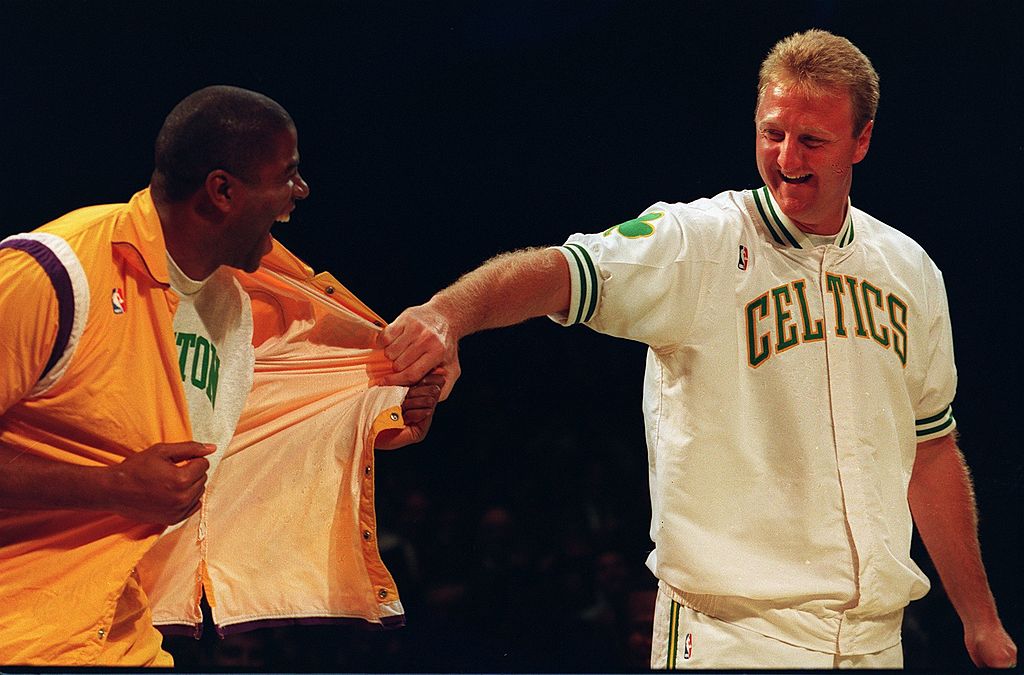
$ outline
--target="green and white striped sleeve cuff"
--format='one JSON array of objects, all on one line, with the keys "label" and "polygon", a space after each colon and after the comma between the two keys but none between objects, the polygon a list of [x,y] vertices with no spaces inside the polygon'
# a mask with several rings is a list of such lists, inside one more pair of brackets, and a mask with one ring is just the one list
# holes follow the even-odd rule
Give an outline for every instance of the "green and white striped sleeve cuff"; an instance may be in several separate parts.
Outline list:
[{"label": "green and white striped sleeve cuff", "polygon": [[597,269],[589,251],[579,243],[568,243],[562,246],[552,247],[564,255],[568,263],[571,282],[571,291],[570,304],[567,314],[550,317],[562,325],[569,326],[588,322],[593,316],[596,309],[599,290]]},{"label": "green and white striped sleeve cuff", "polygon": [[950,404],[941,412],[935,415],[921,419],[916,420],[916,434],[918,443],[943,436],[951,432],[955,428],[956,423],[952,413],[952,408]]}]

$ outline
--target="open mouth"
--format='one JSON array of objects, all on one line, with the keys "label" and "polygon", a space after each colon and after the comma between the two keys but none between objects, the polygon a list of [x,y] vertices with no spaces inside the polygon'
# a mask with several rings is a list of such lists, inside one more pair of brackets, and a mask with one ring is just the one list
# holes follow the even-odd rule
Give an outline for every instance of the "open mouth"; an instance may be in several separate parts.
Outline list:
[{"label": "open mouth", "polygon": [[290,214],[294,208],[294,204],[285,211],[280,214],[275,218],[275,222],[282,223],[288,223],[290,220]]},{"label": "open mouth", "polygon": [[784,182],[788,184],[801,184],[805,183],[811,179],[812,174],[807,174],[794,176],[790,176],[783,173],[779,171],[779,174]]}]

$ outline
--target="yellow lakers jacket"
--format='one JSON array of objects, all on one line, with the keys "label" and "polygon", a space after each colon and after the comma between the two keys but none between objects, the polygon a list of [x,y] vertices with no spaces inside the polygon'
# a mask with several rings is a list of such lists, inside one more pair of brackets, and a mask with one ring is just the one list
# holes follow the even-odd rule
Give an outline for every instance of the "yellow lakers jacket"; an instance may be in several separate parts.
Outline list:
[{"label": "yellow lakers jacket", "polygon": [[[379,430],[403,426],[399,408],[405,389],[373,385],[391,365],[373,343],[383,321],[328,274],[317,274],[277,243],[257,273],[237,275],[252,300],[256,364],[253,385],[233,440],[208,483],[202,509],[164,538],[161,526],[134,522],[112,513],[66,510],[0,510],[0,664],[95,665],[163,664],[157,644],[149,661],[112,663],[109,641],[114,608],[131,578],[140,578],[156,624],[195,631],[202,622],[198,601],[205,590],[217,625],[224,632],[286,621],[358,620],[385,625],[401,625],[404,612],[393,580],[381,561],[375,538],[373,441]],[[151,445],[192,439],[172,326],[177,297],[169,288],[163,235],[148,189],[124,203],[77,210],[27,235],[17,235],[0,243],[0,305],[6,317],[17,311],[20,319],[0,333],[0,444],[51,459],[89,466],[109,466]]]}]

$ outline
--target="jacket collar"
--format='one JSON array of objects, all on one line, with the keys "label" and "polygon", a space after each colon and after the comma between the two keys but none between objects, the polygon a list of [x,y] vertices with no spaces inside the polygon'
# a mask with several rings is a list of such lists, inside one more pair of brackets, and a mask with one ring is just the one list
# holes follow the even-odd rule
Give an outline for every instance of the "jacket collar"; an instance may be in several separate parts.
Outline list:
[{"label": "jacket collar", "polygon": [[292,253],[275,239],[272,250],[262,259],[260,269],[253,275],[248,275],[235,269],[236,275],[244,288],[247,284],[246,278],[258,277],[262,274],[286,278],[305,287],[330,303],[339,304],[361,317],[380,327],[385,325],[384,320],[360,300],[331,274],[327,272],[316,273],[312,268]]},{"label": "jacket collar", "polygon": [[[790,248],[805,249],[812,249],[814,245],[806,234],[787,216],[783,213],[771,194],[767,186],[751,191],[763,225],[772,239],[777,245]],[[845,222],[836,235],[833,244],[840,248],[848,247],[853,241],[855,234],[852,213],[852,206],[848,197]]]},{"label": "jacket collar", "polygon": [[158,213],[148,187],[134,195],[115,223],[111,243],[115,248],[129,247],[135,251],[136,256],[125,256],[157,282],[164,285],[169,285],[169,276],[166,257],[166,246]]}]

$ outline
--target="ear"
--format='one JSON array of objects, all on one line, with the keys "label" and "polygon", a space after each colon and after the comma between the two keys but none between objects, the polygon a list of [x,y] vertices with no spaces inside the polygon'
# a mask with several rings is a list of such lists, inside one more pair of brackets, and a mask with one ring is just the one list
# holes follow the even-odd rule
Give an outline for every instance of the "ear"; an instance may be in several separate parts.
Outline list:
[{"label": "ear", "polygon": [[212,205],[218,210],[225,213],[232,209],[238,187],[238,180],[224,169],[215,169],[207,175],[204,186],[206,195]]},{"label": "ear", "polygon": [[867,153],[869,148],[873,127],[873,120],[869,120],[862,131],[856,139],[856,147],[852,161],[853,165],[863,160]]}]

